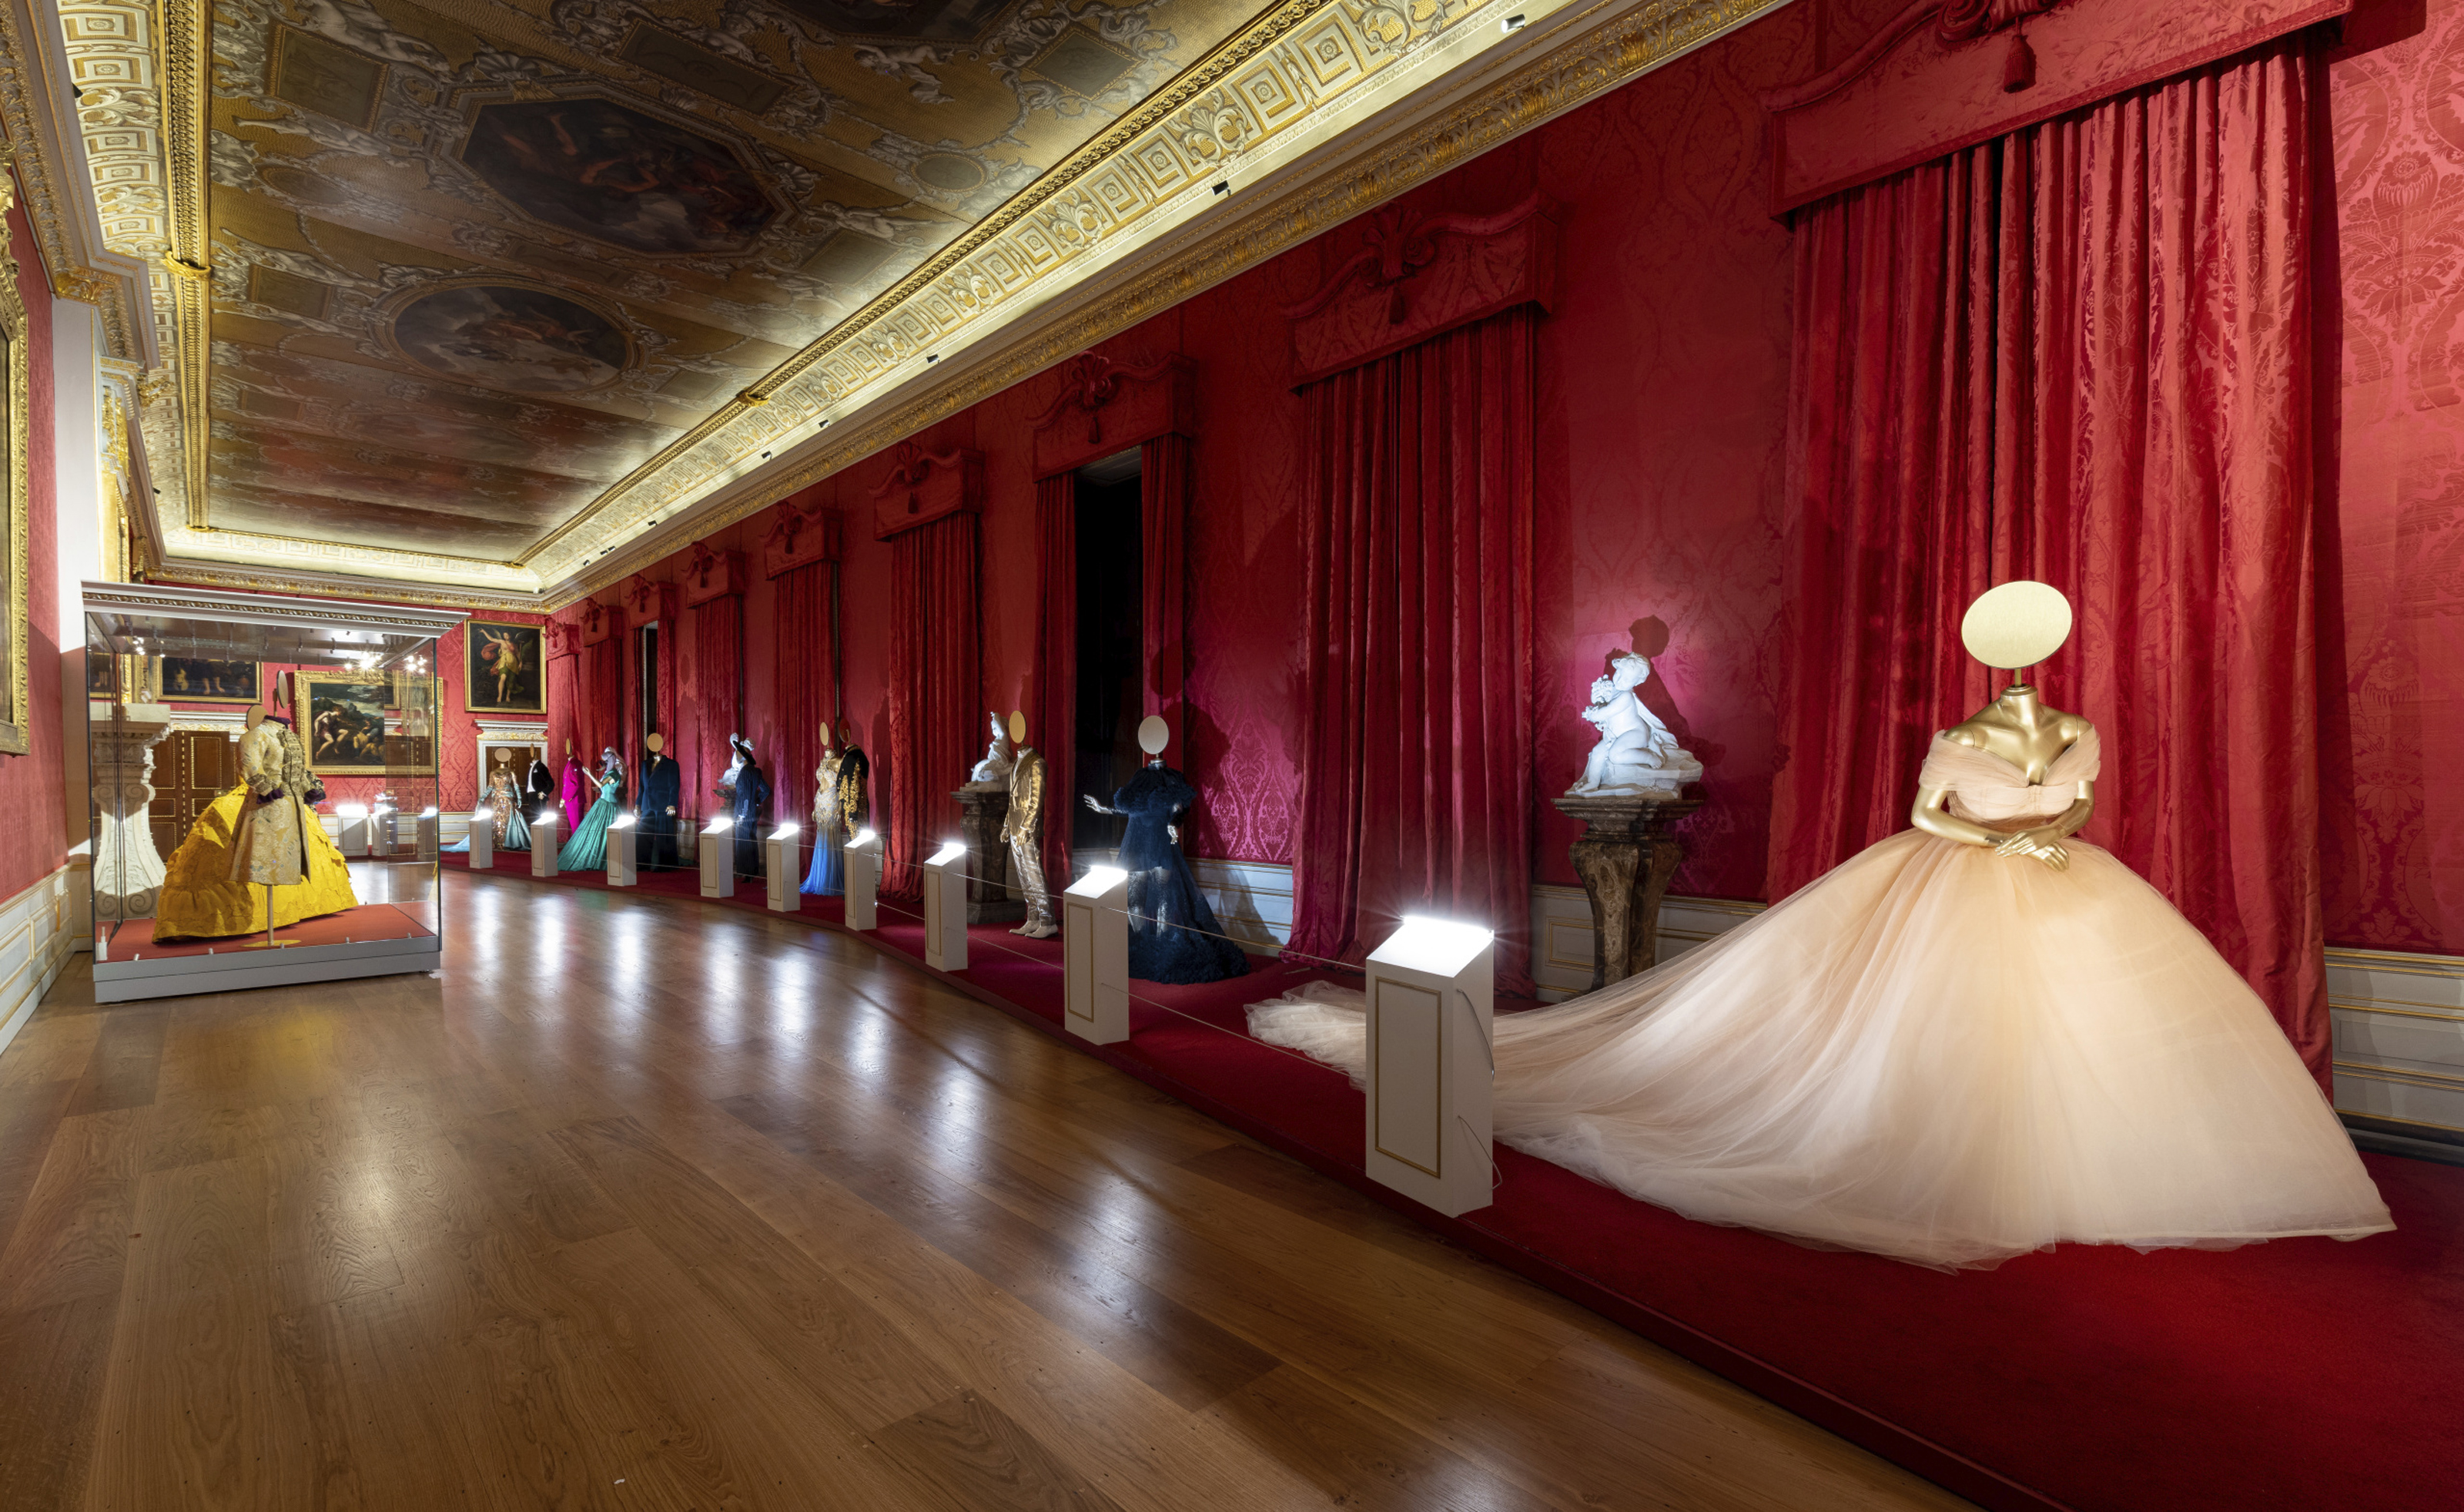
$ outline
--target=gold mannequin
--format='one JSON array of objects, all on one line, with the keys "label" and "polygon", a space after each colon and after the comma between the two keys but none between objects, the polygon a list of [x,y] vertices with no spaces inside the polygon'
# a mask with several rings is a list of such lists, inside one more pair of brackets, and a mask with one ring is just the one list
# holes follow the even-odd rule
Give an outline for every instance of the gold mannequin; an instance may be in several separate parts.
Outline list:
[{"label": "gold mannequin", "polygon": [[[1963,641],[1977,659],[2003,671],[2023,668],[2047,659],[2067,638],[2073,622],[2070,608],[2058,591],[2041,584],[2018,580],[1991,589],[1971,606],[1963,624]],[[2042,705],[2035,688],[2023,681],[2010,684],[1994,701],[1943,734],[1954,743],[1998,756],[2024,772],[2031,783],[2041,784],[2057,759],[2092,728],[2086,718]],[[1991,848],[2003,856],[2032,856],[2057,870],[2067,870],[2069,856],[2059,842],[2086,825],[2094,811],[2094,783],[2082,780],[2069,808],[2049,821],[2015,831],[1998,830],[1947,812],[1948,789],[1921,788],[1909,817],[1914,828],[1958,843]]]}]

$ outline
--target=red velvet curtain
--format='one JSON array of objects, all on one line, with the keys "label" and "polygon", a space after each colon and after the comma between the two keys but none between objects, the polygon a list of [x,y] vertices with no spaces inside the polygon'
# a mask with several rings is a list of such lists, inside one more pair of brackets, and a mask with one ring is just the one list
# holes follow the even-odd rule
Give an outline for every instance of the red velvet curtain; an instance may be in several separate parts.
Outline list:
[{"label": "red velvet curtain", "polygon": [[1306,386],[1308,486],[1303,505],[1309,720],[1305,735],[1293,949],[1355,962],[1383,940],[1403,913],[1423,908],[1495,927],[1499,981],[1528,987],[1533,792],[1531,544],[1533,502],[1535,312],[1525,305]]},{"label": "red velvet curtain", "polygon": [[679,759],[688,812],[708,815],[718,812],[719,802],[713,790],[731,761],[728,737],[742,730],[742,602],[739,594],[725,593],[691,608],[694,642],[689,696],[693,716],[690,748]]},{"label": "red velvet curtain", "polygon": [[621,744],[625,676],[625,646],[622,632],[607,640],[581,648],[580,710],[576,732],[576,750],[585,767],[596,771],[602,748]]},{"label": "red velvet curtain", "polygon": [[1144,715],[1161,715],[1171,727],[1168,762],[1186,770],[1193,765],[1183,741],[1182,700],[1186,668],[1184,530],[1192,478],[1190,439],[1180,434],[1169,434],[1149,439],[1141,446],[1141,513]]},{"label": "red velvet curtain", "polygon": [[580,714],[582,701],[579,676],[580,658],[576,655],[554,656],[547,661],[545,685],[548,732],[548,765],[552,773],[561,776],[568,742],[578,751],[582,744]]},{"label": "red velvet curtain", "polygon": [[1057,891],[1071,881],[1069,842],[1074,821],[1075,678],[1077,647],[1076,476],[1063,472],[1037,481],[1038,608],[1035,676],[1026,712],[1029,721],[1028,743],[1044,754],[1046,762],[1044,849],[1047,887]]},{"label": "red velvet curtain", "polygon": [[2088,831],[2168,896],[2246,975],[2322,1082],[2330,1045],[2323,993],[2313,612],[2310,224],[2314,63],[2297,37],[2116,99],[1808,208],[1796,224],[1795,549],[1788,589],[1797,686],[1786,708],[1770,860],[1774,898],[1904,825],[1925,742],[1991,697],[1988,676],[1960,651],[1956,629],[1967,601],[1992,581],[2037,577],[2070,593],[2079,616],[2073,641],[2035,676],[2050,700],[2097,722],[2107,752],[2099,816]]},{"label": "red velvet curtain", "polygon": [[963,784],[979,749],[979,555],[978,516],[961,511],[907,531],[893,538],[890,731],[884,895],[908,901],[921,896],[921,879],[915,864],[943,839],[957,834],[959,809],[949,794]]},{"label": "red velvet curtain", "polygon": [[835,564],[817,562],[786,571],[776,580],[776,642],[773,707],[783,729],[782,748],[773,759],[774,816],[808,825],[823,723],[836,718],[837,700],[832,610]]}]

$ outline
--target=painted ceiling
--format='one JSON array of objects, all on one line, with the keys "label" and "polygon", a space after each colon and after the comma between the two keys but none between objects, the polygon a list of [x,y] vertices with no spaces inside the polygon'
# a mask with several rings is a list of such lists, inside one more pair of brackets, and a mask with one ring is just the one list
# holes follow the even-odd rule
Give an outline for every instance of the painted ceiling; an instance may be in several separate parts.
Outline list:
[{"label": "painted ceiling", "polygon": [[621,479],[983,218],[1253,17],[1258,0],[222,0],[213,10],[208,146],[211,363],[205,525],[254,534],[347,541],[384,549],[518,562]]}]

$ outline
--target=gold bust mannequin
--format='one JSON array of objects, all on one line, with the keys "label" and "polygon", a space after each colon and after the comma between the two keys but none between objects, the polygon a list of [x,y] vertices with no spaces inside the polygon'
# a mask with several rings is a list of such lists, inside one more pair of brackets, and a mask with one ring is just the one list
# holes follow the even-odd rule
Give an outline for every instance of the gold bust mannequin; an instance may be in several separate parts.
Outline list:
[{"label": "gold bust mannequin", "polygon": [[[1977,659],[1997,670],[2013,671],[2044,661],[2066,640],[2073,625],[2070,606],[2058,591],[2043,584],[2022,581],[2003,584],[1980,596],[1969,611],[1962,627],[1963,642]],[[2092,728],[2084,717],[2044,706],[2035,687],[2023,681],[2011,683],[1991,703],[1943,734],[1952,742],[2000,757],[2024,772],[2031,783],[2042,783],[2056,760]],[[1948,789],[1921,788],[1909,817],[1914,828],[1959,843],[1990,848],[2004,856],[2031,856],[2057,870],[2067,870],[2069,855],[2059,843],[2085,825],[2094,812],[2094,782],[2081,780],[2070,807],[2051,820],[2014,831],[1999,830],[1947,812]]]}]

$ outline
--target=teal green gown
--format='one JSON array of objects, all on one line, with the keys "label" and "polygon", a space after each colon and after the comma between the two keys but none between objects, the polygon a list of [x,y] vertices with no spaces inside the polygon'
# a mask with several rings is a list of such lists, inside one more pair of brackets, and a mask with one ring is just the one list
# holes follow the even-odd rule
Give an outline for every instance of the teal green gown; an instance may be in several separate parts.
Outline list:
[{"label": "teal green gown", "polygon": [[600,780],[599,795],[561,849],[557,862],[559,871],[605,869],[607,838],[610,825],[621,812],[617,797],[622,778],[609,777]]}]

